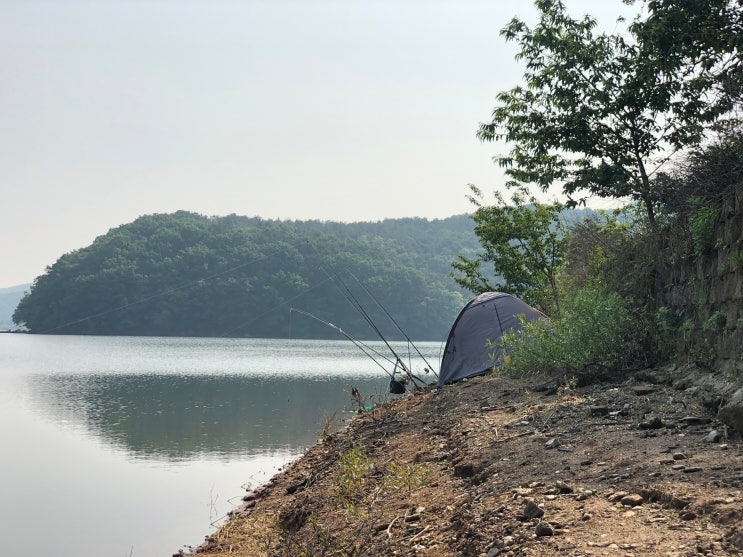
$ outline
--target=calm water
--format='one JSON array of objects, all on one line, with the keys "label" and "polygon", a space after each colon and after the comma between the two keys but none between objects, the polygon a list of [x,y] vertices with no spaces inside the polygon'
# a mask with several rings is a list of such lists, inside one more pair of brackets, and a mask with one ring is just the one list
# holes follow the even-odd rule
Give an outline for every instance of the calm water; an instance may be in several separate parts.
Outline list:
[{"label": "calm water", "polygon": [[[348,341],[44,336],[0,334],[0,478],[0,544],[2,556],[105,557],[168,557],[184,546],[198,545],[240,501],[246,487],[254,487],[268,480],[278,469],[313,445],[331,416],[339,424],[354,406],[348,393],[354,385],[371,401],[386,397],[387,378],[382,369]],[[416,345],[437,369],[440,346],[437,342]],[[425,363],[413,359],[413,370],[420,371]],[[395,344],[396,350],[408,353],[405,345]]]}]

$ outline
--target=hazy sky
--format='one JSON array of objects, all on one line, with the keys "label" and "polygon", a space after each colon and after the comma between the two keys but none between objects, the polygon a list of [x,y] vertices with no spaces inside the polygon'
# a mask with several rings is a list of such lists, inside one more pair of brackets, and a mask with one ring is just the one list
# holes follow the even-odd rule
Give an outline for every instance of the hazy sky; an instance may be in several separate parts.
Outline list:
[{"label": "hazy sky", "polygon": [[[475,135],[479,122],[487,120],[497,92],[517,85],[522,71],[498,31],[515,15],[533,21],[532,1],[474,0],[199,0],[0,0],[0,220],[3,231],[0,254],[0,288],[32,281],[63,254],[90,244],[96,236],[145,214],[188,210],[207,215],[237,214],[267,218],[355,221],[411,216],[439,218],[470,211],[467,183],[474,183],[488,193],[502,185],[502,175],[490,158],[504,147],[480,143]],[[607,30],[615,30],[616,16],[637,11],[618,0],[565,0],[573,16],[592,13]]]}]

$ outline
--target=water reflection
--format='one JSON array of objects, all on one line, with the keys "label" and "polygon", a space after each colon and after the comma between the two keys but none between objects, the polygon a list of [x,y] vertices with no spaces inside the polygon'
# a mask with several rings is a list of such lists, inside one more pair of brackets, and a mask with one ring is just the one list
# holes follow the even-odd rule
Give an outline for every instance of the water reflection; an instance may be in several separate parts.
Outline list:
[{"label": "water reflection", "polygon": [[265,454],[314,444],[332,414],[337,424],[350,415],[343,409],[352,409],[354,405],[349,394],[352,386],[356,386],[364,395],[376,399],[385,396],[386,383],[383,379],[363,377],[356,380],[348,377],[308,378],[265,376],[144,375],[140,374],[59,374],[28,376],[30,390],[40,410],[56,421],[78,429],[108,445],[123,447],[137,457],[173,460],[188,460],[207,456],[227,459],[254,454]]}]

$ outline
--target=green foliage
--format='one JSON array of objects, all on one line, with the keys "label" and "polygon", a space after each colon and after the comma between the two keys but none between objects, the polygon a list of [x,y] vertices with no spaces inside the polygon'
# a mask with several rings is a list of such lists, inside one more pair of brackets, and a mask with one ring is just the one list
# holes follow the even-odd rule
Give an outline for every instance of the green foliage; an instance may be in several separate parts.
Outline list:
[{"label": "green foliage", "polygon": [[719,310],[712,313],[705,321],[702,327],[704,331],[715,332],[722,332],[726,323],[727,319],[727,314],[724,312]]},{"label": "green foliage", "polygon": [[655,313],[652,325],[649,330],[652,344],[658,361],[665,362],[675,360],[679,338],[684,335],[683,329],[684,323],[682,320],[683,315],[681,311],[672,309],[662,305]]},{"label": "green foliage", "polygon": [[737,0],[645,0],[648,16],[634,22],[630,28],[642,48],[641,54],[657,61],[660,70],[683,84],[676,87],[688,96],[706,97],[708,111],[725,112],[740,102],[743,88],[743,74],[740,57],[743,52],[743,35],[740,30],[743,23],[743,4]]},{"label": "green foliage", "polygon": [[691,319],[686,320],[681,329],[684,341],[679,355],[688,361],[704,367],[712,367],[717,357],[717,351],[716,344],[725,332],[725,325],[727,321],[727,313],[718,310],[714,312],[701,323],[701,327],[697,326]]},{"label": "green foliage", "polygon": [[357,504],[363,495],[368,481],[368,474],[371,468],[371,462],[364,447],[360,445],[355,445],[339,455],[339,460],[341,471],[339,475],[335,477],[336,491],[336,500],[345,508],[352,511],[357,508]]},{"label": "green foliage", "polygon": [[566,263],[560,278],[563,287],[572,289],[579,288],[597,280],[606,281],[611,271],[614,259],[625,243],[630,232],[630,225],[624,218],[621,222],[616,216],[605,212],[599,212],[572,224],[567,230]]},{"label": "green foliage", "polygon": [[714,227],[719,214],[719,209],[711,200],[693,196],[688,199],[688,203],[693,212],[689,218],[689,230],[693,247],[693,255],[699,256],[714,246]]},{"label": "green foliage", "polygon": [[[517,59],[526,63],[522,85],[499,93],[490,121],[480,125],[478,137],[486,141],[506,141],[511,147],[510,153],[494,158],[510,177],[521,183],[533,183],[545,190],[555,183],[560,183],[565,194],[572,196],[580,191],[603,197],[640,199],[653,226],[658,197],[650,178],[668,159],[668,154],[698,142],[709,124],[732,107],[731,102],[716,102],[719,83],[711,67],[696,64],[698,57],[691,57],[692,49],[669,57],[658,56],[653,49],[660,41],[658,18],[646,23],[637,20],[629,29],[634,38],[623,34],[594,34],[595,20],[587,16],[580,20],[571,18],[559,0],[535,0],[540,20],[532,29],[516,17],[500,33],[506,40],[516,42],[519,48]],[[666,8],[655,2],[650,2],[654,16],[661,17]],[[718,58],[709,60],[714,68]]]},{"label": "green foliage", "polygon": [[[513,194],[509,204],[500,193],[495,192],[495,205],[483,205],[481,192],[474,186],[470,186],[473,193],[471,200],[478,208],[472,217],[475,222],[475,232],[484,251],[475,258],[470,258],[460,255],[452,265],[455,271],[454,280],[460,285],[476,294],[486,291],[499,291],[511,293],[547,312],[554,311],[558,306],[557,277],[564,258],[565,243],[562,224],[559,217],[564,207],[559,203],[541,204],[524,188],[518,188]],[[490,279],[482,272],[482,265],[492,264],[494,278]]]},{"label": "green foliage", "polygon": [[638,307],[654,307],[656,285],[656,266],[661,243],[657,231],[650,227],[644,214],[638,204],[630,204],[620,211],[610,213],[599,213],[574,224],[568,230],[566,265],[560,277],[561,288],[570,291],[598,281],[611,291],[627,299],[633,299]]},{"label": "green foliage", "polygon": [[[575,375],[582,382],[606,378],[614,371],[638,364],[655,364],[659,362],[690,362],[711,368],[717,360],[720,347],[730,343],[719,344],[731,331],[724,329],[729,316],[709,304],[708,265],[689,265],[700,258],[712,257],[719,266],[737,267],[740,257],[731,246],[718,246],[720,207],[728,207],[739,191],[743,170],[743,136],[738,129],[689,152],[674,174],[657,180],[663,194],[654,226],[650,226],[646,215],[639,204],[633,204],[621,215],[598,214],[572,224],[567,233],[566,261],[559,278],[560,291],[565,297],[560,315],[550,323],[530,323],[522,335],[507,335],[504,341],[511,352],[504,359],[504,371],[521,374],[542,373],[557,376],[563,381]],[[685,285],[692,300],[680,298],[679,284]],[[721,247],[730,251],[726,261],[719,263]],[[612,321],[602,324],[602,316]],[[670,307],[671,301],[681,306]],[[667,288],[672,281],[675,289]]]},{"label": "green foliage", "polygon": [[647,326],[632,314],[628,301],[599,285],[589,285],[567,296],[563,303],[560,316],[550,321],[539,321],[527,323],[522,331],[506,333],[499,343],[505,355],[501,368],[504,372],[522,376],[544,374],[562,379],[576,377],[582,382],[589,382],[598,378],[605,378],[603,374],[617,372],[643,358],[642,348]]},{"label": "green foliage", "polygon": [[387,471],[386,482],[389,487],[398,490],[405,490],[409,495],[416,489],[426,484],[430,471],[424,463],[400,464],[392,460],[387,466],[386,471]]},{"label": "green foliage", "polygon": [[433,222],[423,219],[396,219],[376,223],[286,222],[234,216],[212,218],[182,211],[172,214],[143,216],[96,239],[92,245],[64,255],[35,280],[30,293],[20,302],[13,319],[37,333],[124,335],[272,337],[277,338],[339,338],[335,331],[313,320],[289,311],[292,305],[338,325],[357,338],[372,338],[376,335],[343,294],[339,284],[328,279],[334,270],[341,274],[388,339],[400,338],[400,333],[349,273],[353,274],[388,309],[410,337],[419,340],[442,338],[464,302],[463,292],[450,282],[450,263],[455,253],[474,253],[478,245],[469,216],[461,215]]}]

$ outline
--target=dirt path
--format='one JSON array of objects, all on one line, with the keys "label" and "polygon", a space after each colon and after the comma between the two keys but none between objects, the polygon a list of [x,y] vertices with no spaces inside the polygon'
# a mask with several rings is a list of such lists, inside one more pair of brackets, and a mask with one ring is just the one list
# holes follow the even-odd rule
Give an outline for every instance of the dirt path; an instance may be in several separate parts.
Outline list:
[{"label": "dirt path", "polygon": [[480,378],[402,398],[373,409],[315,447],[259,491],[246,495],[245,504],[197,551],[202,556],[401,555],[481,557],[564,555],[654,556],[743,555],[743,445],[739,436],[729,435],[689,392],[679,391],[666,384],[653,384],[653,373],[643,373],[643,380],[573,389],[537,389],[535,385],[494,376]]}]

